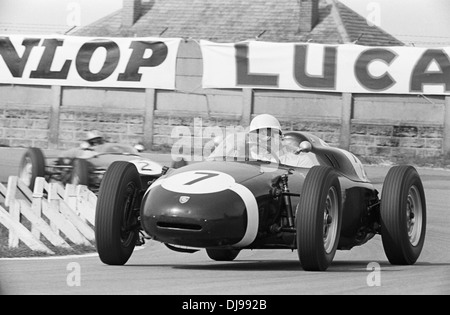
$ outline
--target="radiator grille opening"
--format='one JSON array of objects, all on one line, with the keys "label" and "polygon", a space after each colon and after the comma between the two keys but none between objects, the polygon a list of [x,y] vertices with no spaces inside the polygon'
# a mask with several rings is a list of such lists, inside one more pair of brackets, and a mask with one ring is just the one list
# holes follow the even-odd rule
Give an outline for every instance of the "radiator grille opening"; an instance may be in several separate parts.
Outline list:
[{"label": "radiator grille opening", "polygon": [[186,230],[199,231],[203,228],[199,225],[195,224],[180,223],[168,222],[163,222],[161,221],[157,223],[157,226],[161,228],[179,229]]}]

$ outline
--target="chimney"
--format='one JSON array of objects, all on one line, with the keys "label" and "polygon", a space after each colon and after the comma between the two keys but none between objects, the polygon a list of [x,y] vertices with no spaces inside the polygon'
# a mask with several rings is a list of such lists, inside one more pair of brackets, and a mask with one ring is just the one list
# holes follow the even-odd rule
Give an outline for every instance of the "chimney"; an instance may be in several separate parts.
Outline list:
[{"label": "chimney", "polygon": [[311,32],[316,25],[318,21],[319,15],[319,0],[299,0],[300,4],[300,25],[299,27],[301,32]]},{"label": "chimney", "polygon": [[141,16],[142,5],[141,0],[123,0],[122,17],[122,26],[130,27],[134,25],[136,22]]}]

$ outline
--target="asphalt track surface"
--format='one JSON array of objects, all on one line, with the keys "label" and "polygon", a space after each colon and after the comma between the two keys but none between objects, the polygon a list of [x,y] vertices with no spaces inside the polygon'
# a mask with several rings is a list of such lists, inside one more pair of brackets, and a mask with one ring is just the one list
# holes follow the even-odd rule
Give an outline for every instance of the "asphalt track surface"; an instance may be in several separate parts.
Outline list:
[{"label": "asphalt track surface", "polygon": [[[70,295],[85,294],[89,295],[108,294],[121,295],[134,294],[183,295],[284,295],[319,294],[450,294],[450,170],[418,168],[426,191],[428,218],[426,242],[421,256],[414,266],[391,266],[388,262],[383,250],[381,238],[377,236],[366,245],[344,252],[338,252],[333,263],[326,273],[304,272],[299,263],[297,253],[286,250],[265,250],[243,251],[233,263],[212,262],[203,251],[192,254],[177,253],[156,242],[150,242],[135,252],[127,264],[119,267],[103,265],[96,255],[42,259],[0,259],[0,294],[43,294],[47,295],[65,294]],[[0,181],[5,182],[8,176],[16,174],[18,161],[23,150],[0,149]],[[369,177],[381,192],[382,182],[389,168],[385,166],[367,166]],[[379,274],[375,274],[368,266],[373,261],[381,267]],[[167,156],[153,156],[156,161],[167,162]],[[379,286],[368,286],[376,281]]]}]

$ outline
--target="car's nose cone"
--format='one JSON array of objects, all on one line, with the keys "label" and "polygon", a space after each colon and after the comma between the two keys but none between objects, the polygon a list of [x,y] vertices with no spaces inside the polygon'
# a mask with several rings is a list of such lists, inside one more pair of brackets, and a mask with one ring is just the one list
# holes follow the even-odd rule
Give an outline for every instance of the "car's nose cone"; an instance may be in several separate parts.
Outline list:
[{"label": "car's nose cone", "polygon": [[146,196],[143,206],[141,218],[142,224],[146,232],[156,240],[162,242],[177,245],[197,247],[231,246],[239,243],[244,237],[246,233],[248,220],[245,203],[237,193],[231,190],[227,190],[208,194],[188,194],[170,191],[161,186],[156,186]]}]

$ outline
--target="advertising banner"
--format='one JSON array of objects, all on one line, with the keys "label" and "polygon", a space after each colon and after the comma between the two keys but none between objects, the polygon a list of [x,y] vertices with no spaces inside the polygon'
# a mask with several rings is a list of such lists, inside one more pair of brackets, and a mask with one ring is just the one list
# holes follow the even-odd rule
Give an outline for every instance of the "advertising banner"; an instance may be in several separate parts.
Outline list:
[{"label": "advertising banner", "polygon": [[216,88],[225,89],[244,88],[307,91],[365,93],[450,95],[450,48],[392,47],[374,47],[351,44],[331,45],[300,43],[275,43],[254,41],[226,44],[201,41],[201,47],[203,58],[203,88]]},{"label": "advertising banner", "polygon": [[175,89],[176,60],[181,39],[143,38],[99,38],[64,36],[57,35],[51,36],[18,36],[0,35],[0,83],[7,84],[52,85],[95,87],[140,88]]}]

